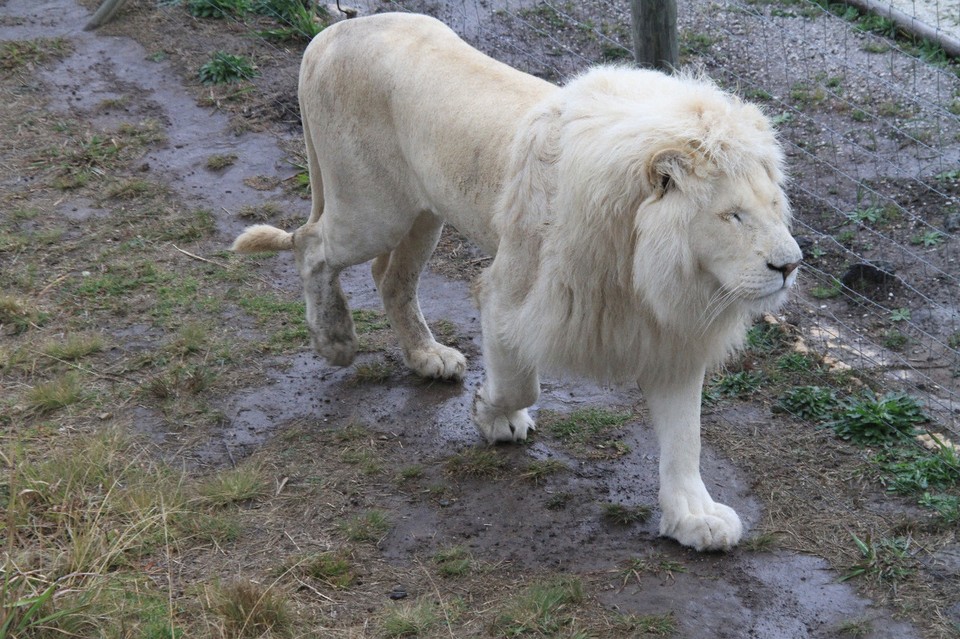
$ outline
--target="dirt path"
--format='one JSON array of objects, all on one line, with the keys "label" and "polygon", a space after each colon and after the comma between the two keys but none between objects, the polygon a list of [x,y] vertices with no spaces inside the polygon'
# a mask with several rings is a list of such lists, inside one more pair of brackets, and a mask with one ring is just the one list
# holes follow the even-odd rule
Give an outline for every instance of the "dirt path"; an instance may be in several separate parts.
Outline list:
[{"label": "dirt path", "polygon": [[[140,405],[137,428],[194,463],[211,467],[267,450],[283,450],[280,473],[296,468],[286,489],[296,491],[312,464],[319,474],[325,449],[299,435],[304,424],[333,432],[361,422],[388,449],[389,477],[414,464],[423,467],[419,485],[451,484],[441,498],[423,498],[383,481],[358,501],[385,509],[395,524],[378,545],[380,557],[401,572],[445,546],[459,543],[512,576],[550,572],[579,573],[591,583],[591,595],[605,607],[632,614],[674,614],[678,624],[677,636],[692,638],[755,637],[766,639],[836,636],[846,622],[870,619],[870,637],[902,639],[921,635],[861,597],[820,559],[786,550],[756,551],[747,546],[727,554],[697,555],[656,536],[657,517],[628,527],[610,524],[602,517],[602,504],[655,505],[657,453],[636,391],[589,387],[577,381],[546,380],[538,409],[566,413],[582,407],[616,407],[635,411],[623,439],[626,453],[613,459],[590,460],[545,438],[535,438],[531,446],[495,449],[513,468],[522,468],[533,460],[559,460],[567,470],[535,484],[514,477],[449,479],[444,463],[453,452],[483,446],[470,421],[469,401],[481,371],[477,312],[470,299],[467,284],[427,273],[421,286],[423,311],[429,319],[450,321],[471,365],[464,386],[426,384],[405,373],[393,372],[386,384],[352,384],[353,370],[330,368],[308,351],[261,361],[266,382],[215,398],[224,418],[220,425],[182,441],[160,413]],[[244,179],[265,175],[284,179],[292,174],[281,137],[270,133],[233,133],[226,115],[198,105],[171,64],[149,60],[151,53],[129,38],[104,36],[79,30],[89,12],[70,1],[9,0],[0,6],[5,17],[0,35],[5,40],[63,37],[71,42],[73,53],[38,77],[50,110],[86,120],[96,128],[110,128],[128,120],[149,117],[161,121],[168,142],[143,157],[143,173],[170,186],[182,201],[212,210],[216,218],[216,234],[191,250],[213,260],[245,223],[235,213],[245,206],[282,202],[290,214],[306,214],[307,203],[278,189],[264,191],[250,187]],[[738,509],[748,527],[757,528],[769,505],[751,489],[758,482],[716,449],[704,450],[704,477],[715,496]],[[348,272],[344,280],[354,308],[379,307],[367,270],[360,266]],[[294,297],[300,288],[290,259],[280,255],[260,274],[279,291]],[[281,512],[268,528],[250,531],[247,547],[262,543],[278,531],[308,527],[310,522]],[[721,417],[747,432],[770,421],[769,410],[729,410]],[[103,214],[95,203],[67,195],[62,207],[81,217]],[[211,154],[236,155],[233,166],[214,176],[203,166]],[[623,565],[639,553],[661,568],[624,574]],[[382,353],[362,355],[359,364],[380,360]],[[123,106],[104,110],[103,103],[112,100]],[[565,506],[555,509],[557,495],[565,495]],[[713,415],[707,428],[722,420]]]}]

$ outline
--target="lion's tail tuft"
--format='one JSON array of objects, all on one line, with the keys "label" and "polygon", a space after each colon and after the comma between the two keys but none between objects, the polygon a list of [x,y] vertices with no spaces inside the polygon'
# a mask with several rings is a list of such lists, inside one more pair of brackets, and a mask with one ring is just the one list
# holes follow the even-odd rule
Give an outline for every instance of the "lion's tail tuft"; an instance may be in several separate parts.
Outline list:
[{"label": "lion's tail tuft", "polygon": [[269,225],[260,224],[248,227],[241,235],[237,237],[231,246],[231,250],[240,253],[249,253],[283,251],[293,249],[293,234]]}]

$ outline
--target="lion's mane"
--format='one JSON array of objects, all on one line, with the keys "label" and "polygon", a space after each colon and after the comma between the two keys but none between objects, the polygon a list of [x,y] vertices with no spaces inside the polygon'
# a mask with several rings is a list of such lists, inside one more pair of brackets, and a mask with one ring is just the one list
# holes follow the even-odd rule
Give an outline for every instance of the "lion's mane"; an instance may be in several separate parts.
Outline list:
[{"label": "lion's mane", "polygon": [[[671,76],[620,67],[598,67],[571,81],[532,113],[513,142],[506,183],[493,220],[501,238],[500,252],[509,251],[512,259],[496,260],[480,285],[506,287],[500,333],[531,364],[553,372],[562,370],[608,380],[657,380],[717,364],[739,346],[755,308],[736,303],[708,321],[707,312],[718,285],[693,258],[689,246],[690,220],[708,206],[722,176],[748,182],[756,178],[782,182],[783,154],[765,117],[756,107],[719,90],[709,80],[691,75]],[[662,197],[665,179],[681,197]]]}]

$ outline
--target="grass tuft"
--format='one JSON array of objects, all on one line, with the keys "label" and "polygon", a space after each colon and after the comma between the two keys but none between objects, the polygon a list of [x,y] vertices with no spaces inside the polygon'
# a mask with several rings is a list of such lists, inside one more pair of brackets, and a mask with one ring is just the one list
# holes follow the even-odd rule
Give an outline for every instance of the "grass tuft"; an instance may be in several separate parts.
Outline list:
[{"label": "grass tuft", "polygon": [[584,600],[583,584],[579,579],[572,577],[560,577],[547,581],[537,582],[531,585],[500,613],[495,622],[495,629],[498,636],[554,636],[564,630],[572,627],[576,618],[576,606]]},{"label": "grass tuft", "polygon": [[350,518],[341,523],[340,530],[348,540],[358,542],[378,542],[386,533],[391,525],[384,511],[373,510]]},{"label": "grass tuft", "polygon": [[636,505],[630,506],[621,504],[609,503],[605,503],[602,508],[603,518],[607,521],[617,525],[625,526],[643,522],[649,519],[652,512],[652,508],[646,505]]},{"label": "grass tuft", "polygon": [[214,609],[222,621],[230,637],[243,638],[252,638],[261,637],[269,633],[281,636],[288,634],[292,624],[292,617],[286,597],[275,589],[266,587],[249,580],[238,580],[216,588]]},{"label": "grass tuft", "polygon": [[507,468],[507,459],[494,448],[469,448],[450,457],[445,464],[446,469],[450,474],[463,477],[486,478],[496,478],[502,475]]},{"label": "grass tuft", "polygon": [[382,630],[384,635],[391,638],[419,637],[428,632],[440,619],[434,603],[430,599],[422,598],[415,602],[400,604],[390,608],[386,613],[382,621]]},{"label": "grass tuft", "polygon": [[47,414],[68,406],[82,402],[86,397],[86,391],[80,376],[74,372],[70,372],[56,379],[38,384],[28,391],[26,399],[28,409],[39,414]]}]

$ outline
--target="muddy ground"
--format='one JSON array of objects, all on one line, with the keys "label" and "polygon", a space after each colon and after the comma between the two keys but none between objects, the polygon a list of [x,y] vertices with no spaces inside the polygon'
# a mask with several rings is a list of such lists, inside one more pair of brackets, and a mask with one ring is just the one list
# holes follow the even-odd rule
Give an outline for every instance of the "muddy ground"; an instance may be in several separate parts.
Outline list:
[{"label": "muddy ground", "polygon": [[[387,329],[375,328],[354,368],[332,369],[306,349],[302,336],[276,346],[274,332],[297,326],[295,317],[266,320],[242,303],[244,296],[268,296],[285,304],[278,315],[297,305],[300,287],[290,256],[260,257],[245,266],[223,250],[253,218],[295,228],[310,204],[295,187],[298,132],[289,108],[298,44],[271,45],[259,90],[236,104],[231,89],[200,87],[186,62],[208,53],[218,34],[180,10],[133,2],[110,27],[95,33],[81,31],[93,3],[0,1],[0,40],[64,39],[64,53],[4,77],[6,141],[14,141],[2,164],[5,228],[25,233],[57,227],[59,248],[43,264],[37,304],[48,316],[67,317],[3,339],[28,345],[79,326],[102,333],[111,347],[84,366],[105,385],[127,388],[102,404],[70,412],[58,425],[70,433],[118,424],[149,439],[163,458],[187,465],[191,478],[253,461],[269,471],[271,491],[241,507],[241,533],[229,543],[187,548],[167,560],[169,597],[180,604],[187,637],[211,632],[190,594],[197,584],[238,577],[269,583],[286,560],[306,551],[348,550],[359,567],[356,581],[344,589],[276,580],[296,603],[298,636],[383,636],[383,616],[396,605],[390,594],[439,606],[443,619],[419,636],[500,636],[495,615],[533,581],[564,575],[582,578],[587,593],[574,619],[541,636],[814,637],[947,637],[960,621],[957,531],[936,526],[907,499],[884,495],[883,487],[863,476],[862,454],[825,432],[771,411],[771,398],[762,395],[713,403],[705,409],[703,475],[714,497],[736,508],[750,531],[745,545],[726,554],[698,554],[657,537],[656,491],[657,453],[638,391],[597,387],[578,380],[545,379],[538,409],[543,423],[576,410],[600,407],[626,415],[626,422],[601,439],[571,444],[544,428],[525,446],[497,447],[495,469],[474,472],[455,463],[485,448],[470,421],[470,399],[482,373],[478,314],[469,294],[469,276],[485,262],[452,233],[421,286],[421,304],[428,319],[470,358],[464,384],[425,383],[403,370]],[[137,225],[125,216],[139,204],[103,193],[114,181],[134,179],[164,186],[170,210],[209,210],[213,222],[201,236],[164,241],[147,237],[143,251],[175,276],[199,281],[194,310],[210,300],[211,341],[237,350],[217,361],[218,378],[188,410],[169,397],[144,392],[162,372],[120,364],[164,350],[190,318],[142,314],[135,296],[115,306],[81,309],[74,284],[113,267],[91,238],[136,251]],[[111,132],[126,124],[149,122],[160,134],[142,152],[77,188],[53,189],[29,147],[23,114],[33,111],[54,139],[62,120],[88,131]],[[923,551],[911,558],[922,577],[914,590],[840,580],[860,558],[849,537],[908,529],[925,534]],[[6,440],[52,424],[21,410],[20,394],[36,374],[7,370]],[[371,542],[346,541],[337,523],[369,511],[384,512],[390,525]],[[343,278],[353,309],[380,310],[366,266],[350,269]],[[434,559],[440,550],[462,546],[481,568],[465,577],[437,576]],[[620,525],[604,515],[607,504],[654,507],[649,519]],[[6,285],[27,291],[15,273],[24,265],[16,249],[0,254]],[[611,622],[619,614],[669,620],[660,630]],[[229,37],[252,49],[262,45],[233,26]],[[227,168],[210,169],[213,155],[236,156]],[[27,205],[38,211],[28,222],[12,216]],[[372,367],[384,373],[371,382],[357,374]],[[795,305],[787,313],[801,319],[804,308]]]}]

